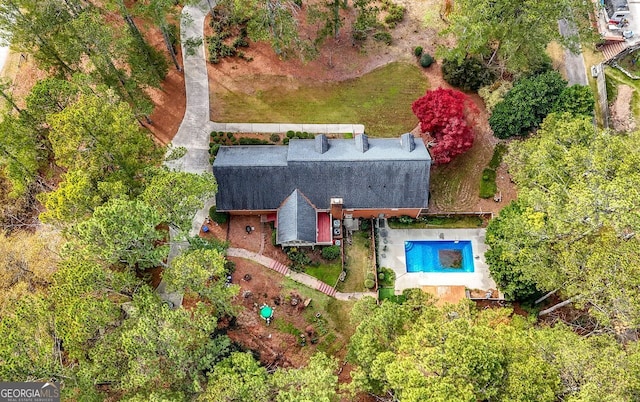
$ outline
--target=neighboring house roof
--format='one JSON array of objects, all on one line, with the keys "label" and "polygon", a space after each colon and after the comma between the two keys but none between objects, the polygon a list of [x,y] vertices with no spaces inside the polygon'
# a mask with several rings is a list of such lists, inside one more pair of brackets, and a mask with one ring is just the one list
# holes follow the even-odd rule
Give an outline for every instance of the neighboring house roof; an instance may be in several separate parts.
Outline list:
[{"label": "neighboring house roof", "polygon": [[330,209],[330,197],[342,197],[344,201],[343,207],[349,209],[410,208],[426,208],[428,201],[429,177],[431,158],[423,141],[405,133],[401,139],[371,139],[363,135],[351,140],[318,138],[311,140],[292,139],[288,146],[221,146],[212,168],[218,183],[216,201],[218,210],[276,210],[285,198],[298,188],[318,209]]},{"label": "neighboring house roof", "polygon": [[303,243],[316,243],[317,212],[315,208],[311,203],[300,191],[296,189],[286,199],[278,210],[277,219],[277,240],[278,244]]},{"label": "neighboring house roof", "polygon": [[607,13],[607,17],[611,18],[618,11],[629,12],[629,9],[627,0],[605,0],[600,3],[603,4],[605,8]]}]

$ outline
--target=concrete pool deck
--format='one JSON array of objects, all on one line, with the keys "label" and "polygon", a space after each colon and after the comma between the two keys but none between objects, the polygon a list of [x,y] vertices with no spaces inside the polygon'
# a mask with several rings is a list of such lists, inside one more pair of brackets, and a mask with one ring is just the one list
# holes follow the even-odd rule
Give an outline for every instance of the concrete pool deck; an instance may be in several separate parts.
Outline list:
[{"label": "concrete pool deck", "polygon": [[[407,288],[421,288],[425,286],[464,286],[469,289],[478,289],[482,291],[496,290],[497,286],[490,276],[488,266],[483,255],[487,249],[485,242],[486,229],[479,228],[465,229],[390,229],[386,220],[384,226],[379,229],[379,265],[393,270],[396,275],[395,290],[397,295]],[[447,240],[451,241],[462,240],[471,241],[474,263],[474,272],[466,273],[430,273],[424,272],[406,273],[405,240]]]}]

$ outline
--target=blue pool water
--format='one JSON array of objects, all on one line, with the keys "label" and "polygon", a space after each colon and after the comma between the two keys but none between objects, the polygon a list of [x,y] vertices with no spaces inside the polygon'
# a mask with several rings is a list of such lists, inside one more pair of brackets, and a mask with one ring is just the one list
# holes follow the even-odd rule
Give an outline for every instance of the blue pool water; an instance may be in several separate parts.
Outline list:
[{"label": "blue pool water", "polygon": [[[440,273],[463,272],[474,272],[473,255],[471,241],[405,241],[405,248],[407,272],[435,272]],[[441,265],[439,254],[439,250],[459,250],[462,255],[462,259],[461,268],[449,268]]]}]

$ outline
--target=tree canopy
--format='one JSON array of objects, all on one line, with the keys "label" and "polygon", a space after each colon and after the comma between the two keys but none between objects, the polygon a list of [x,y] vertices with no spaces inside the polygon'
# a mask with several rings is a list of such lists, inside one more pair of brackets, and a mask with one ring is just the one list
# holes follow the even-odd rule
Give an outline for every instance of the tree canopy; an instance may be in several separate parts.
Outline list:
[{"label": "tree canopy", "polygon": [[56,272],[58,260],[57,251],[60,245],[61,239],[56,233],[43,231],[36,234],[31,234],[24,232],[15,233],[10,237],[0,232],[0,287],[2,291],[0,297],[0,315],[7,311],[12,304],[27,294],[35,292],[46,288],[51,282],[53,274]]},{"label": "tree canopy", "polygon": [[163,221],[172,226],[179,229],[183,234],[188,233],[191,228],[191,222],[194,214],[206,201],[215,195],[217,187],[215,179],[211,173],[195,174],[184,172],[171,171],[164,169],[152,169],[149,173],[150,178],[141,195],[142,199],[156,208],[162,217]]},{"label": "tree canopy", "polygon": [[164,272],[163,277],[169,291],[181,291],[190,290],[209,302],[214,306],[218,315],[233,314],[237,309],[231,305],[231,298],[238,293],[239,287],[235,285],[227,285],[226,278],[229,273],[225,267],[225,260],[223,255],[215,249],[196,248],[181,254],[175,258]]},{"label": "tree canopy", "polygon": [[[62,182],[56,190],[39,196],[47,208],[42,217],[44,221],[65,225],[72,224],[89,215],[96,208],[113,197],[133,198],[141,193],[143,186],[142,178],[149,168],[160,163],[162,149],[154,144],[147,132],[143,131],[134,117],[128,104],[119,100],[108,90],[101,92],[80,95],[76,101],[65,105],[62,109],[54,107],[46,118],[50,130],[48,135],[57,164],[67,169]],[[49,92],[52,100],[64,94],[56,90],[55,95]]]},{"label": "tree canopy", "polygon": [[81,379],[90,379],[98,383],[111,383],[113,387],[130,394],[144,395],[154,389],[191,394],[199,390],[198,382],[203,380],[203,372],[212,368],[226,353],[230,343],[226,337],[213,336],[217,323],[216,316],[202,304],[190,311],[181,308],[173,310],[160,302],[157,296],[150,289],[143,287],[133,297],[132,302],[124,307],[127,316],[121,326],[106,334],[89,352],[87,362],[80,367],[78,375]]},{"label": "tree canopy", "polygon": [[496,137],[503,138],[528,134],[533,129],[538,127],[543,120],[554,108],[558,99],[566,86],[566,82],[557,71],[549,71],[536,76],[523,78],[517,81],[501,102],[496,104],[489,119],[489,123]]},{"label": "tree canopy", "polygon": [[235,352],[215,366],[213,370],[208,376],[208,385],[206,391],[198,397],[200,401],[247,400],[251,400],[257,402],[269,402],[271,391],[268,380],[268,374],[265,368],[259,365],[258,363],[250,353],[243,353]]},{"label": "tree canopy", "polygon": [[247,21],[247,31],[250,38],[255,41],[267,41],[280,57],[285,57],[289,54],[296,53],[303,49],[302,42],[298,32],[298,26],[297,15],[301,7],[292,0],[275,1],[269,0],[225,0],[223,3],[230,8],[237,19]]},{"label": "tree canopy", "polygon": [[38,140],[37,135],[33,129],[20,116],[16,116],[6,112],[0,113],[0,166],[11,183],[11,196],[16,197],[24,195],[28,190],[29,186],[36,181],[38,174],[38,170],[42,163],[43,156],[42,145]]},{"label": "tree canopy", "polygon": [[[546,63],[547,57],[545,53],[546,46],[552,41],[556,41],[577,52],[581,42],[590,42],[588,38],[595,38],[589,16],[593,11],[593,3],[576,0],[528,0],[515,2],[508,0],[457,0],[448,18],[450,23],[443,33],[455,37],[457,46],[448,51],[449,55],[459,60],[463,60],[469,55],[483,58],[503,72],[508,71],[514,73],[530,73],[538,71],[540,65]],[[572,28],[567,36],[562,36],[557,28],[559,19],[565,19]]]},{"label": "tree canopy", "polygon": [[103,205],[96,208],[91,218],[79,223],[73,233],[77,241],[78,246],[84,248],[92,255],[108,264],[122,264],[131,268],[137,267],[143,269],[159,266],[168,254],[168,246],[158,244],[164,241],[168,234],[160,231],[157,227],[162,221],[157,211],[142,201],[138,200],[131,201],[124,199],[115,198]]},{"label": "tree canopy", "polygon": [[519,189],[518,202],[507,209],[488,227],[487,242],[491,249],[486,256],[492,271],[501,285],[512,281],[513,291],[507,284],[508,294],[516,298],[530,294],[532,285],[543,292],[558,289],[565,298],[574,298],[576,305],[587,307],[591,313],[604,323],[620,328],[635,328],[640,324],[637,264],[639,248],[636,233],[640,224],[640,216],[634,211],[639,199],[640,172],[636,150],[640,147],[640,134],[636,132],[625,134],[614,134],[594,128],[589,117],[574,117],[569,114],[550,114],[534,136],[512,146],[506,160]]},{"label": "tree canopy", "polygon": [[368,315],[358,326],[349,346],[349,360],[359,367],[352,374],[354,387],[402,401],[467,401],[484,400],[509,401],[602,400],[632,400],[640,389],[630,373],[637,373],[637,352],[633,349],[626,351],[610,337],[598,335],[587,338],[580,337],[563,325],[557,325],[553,328],[533,326],[522,317],[516,316],[508,309],[493,309],[478,311],[473,303],[467,302],[438,308],[432,303],[422,303],[418,309],[410,294],[407,304],[399,305],[386,301],[379,306],[372,305],[368,300],[359,301],[353,309],[359,315],[364,304]]},{"label": "tree canopy", "polygon": [[[38,225],[34,232],[20,231],[0,235],[0,379],[14,381],[57,380],[66,400],[178,401],[183,400],[330,401],[348,398],[337,391],[371,392],[379,398],[408,401],[543,401],[640,400],[640,349],[633,337],[640,323],[640,269],[638,238],[640,187],[640,133],[614,134],[592,128],[593,100],[586,87],[565,87],[552,72],[519,80],[515,91],[496,112],[507,131],[519,134],[541,127],[529,140],[514,141],[507,160],[519,189],[520,199],[507,207],[489,226],[487,260],[494,278],[509,299],[528,300],[552,289],[598,319],[598,327],[583,337],[562,323],[551,326],[502,308],[479,310],[471,302],[437,307],[435,301],[418,289],[406,291],[402,304],[365,298],[354,304],[350,316],[355,329],[345,357],[353,367],[351,385],[338,388],[338,359],[315,350],[333,350],[330,331],[298,367],[267,367],[224,334],[224,322],[234,322],[238,286],[226,282],[234,265],[224,259],[225,243],[189,237],[189,249],[169,259],[168,229],[180,231],[181,241],[191,227],[192,214],[217,190],[212,174],[196,175],[160,169],[163,151],[140,125],[152,107],[144,88],[159,85],[168,68],[161,53],[150,46],[137,26],[141,19],[157,26],[172,57],[171,16],[179,2],[171,0],[105,1],[63,0],[5,0],[0,3],[0,36],[18,50],[32,53],[40,66],[55,75],[37,83],[23,102],[14,101],[0,82],[0,94],[12,108],[0,115],[0,179],[4,203],[39,205],[33,195],[55,182],[56,189],[40,196],[46,210],[40,217],[55,228]],[[459,40],[452,54],[455,79],[471,88],[486,77],[468,81],[461,70],[478,71],[480,60],[517,74],[535,71],[545,58],[537,53],[548,42],[555,19],[536,25],[543,16],[581,17],[578,1],[507,4],[506,0],[476,2],[477,12],[463,14],[475,5],[461,0],[450,18]],[[473,138],[467,119],[468,98],[455,91],[438,89],[413,104],[422,129],[432,134],[434,159],[443,164],[471,146]],[[296,12],[308,8],[297,1],[228,0],[247,21],[252,37],[270,41],[283,55],[312,45],[297,36]],[[337,35],[346,1],[331,0],[316,7],[321,35]],[[167,290],[186,293],[198,302],[172,308],[155,293],[147,269],[161,266]],[[369,0],[356,0],[354,32],[358,37],[378,27],[379,5]]]},{"label": "tree canopy", "polygon": [[335,358],[327,356],[323,353],[316,353],[310,359],[309,363],[305,367],[298,369],[280,369],[275,372],[272,379],[274,385],[276,389],[277,394],[274,400],[277,402],[300,402],[311,401],[328,402],[335,401],[337,397],[336,391],[338,378],[335,372],[337,368],[337,362]]}]

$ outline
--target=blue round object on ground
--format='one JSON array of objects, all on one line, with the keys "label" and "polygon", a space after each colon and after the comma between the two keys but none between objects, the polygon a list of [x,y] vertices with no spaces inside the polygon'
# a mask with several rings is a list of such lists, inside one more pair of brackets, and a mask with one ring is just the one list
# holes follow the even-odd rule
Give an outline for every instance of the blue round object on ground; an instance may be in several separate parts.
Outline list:
[{"label": "blue round object on ground", "polygon": [[260,310],[260,315],[264,320],[273,316],[273,310],[271,307],[264,305]]}]

